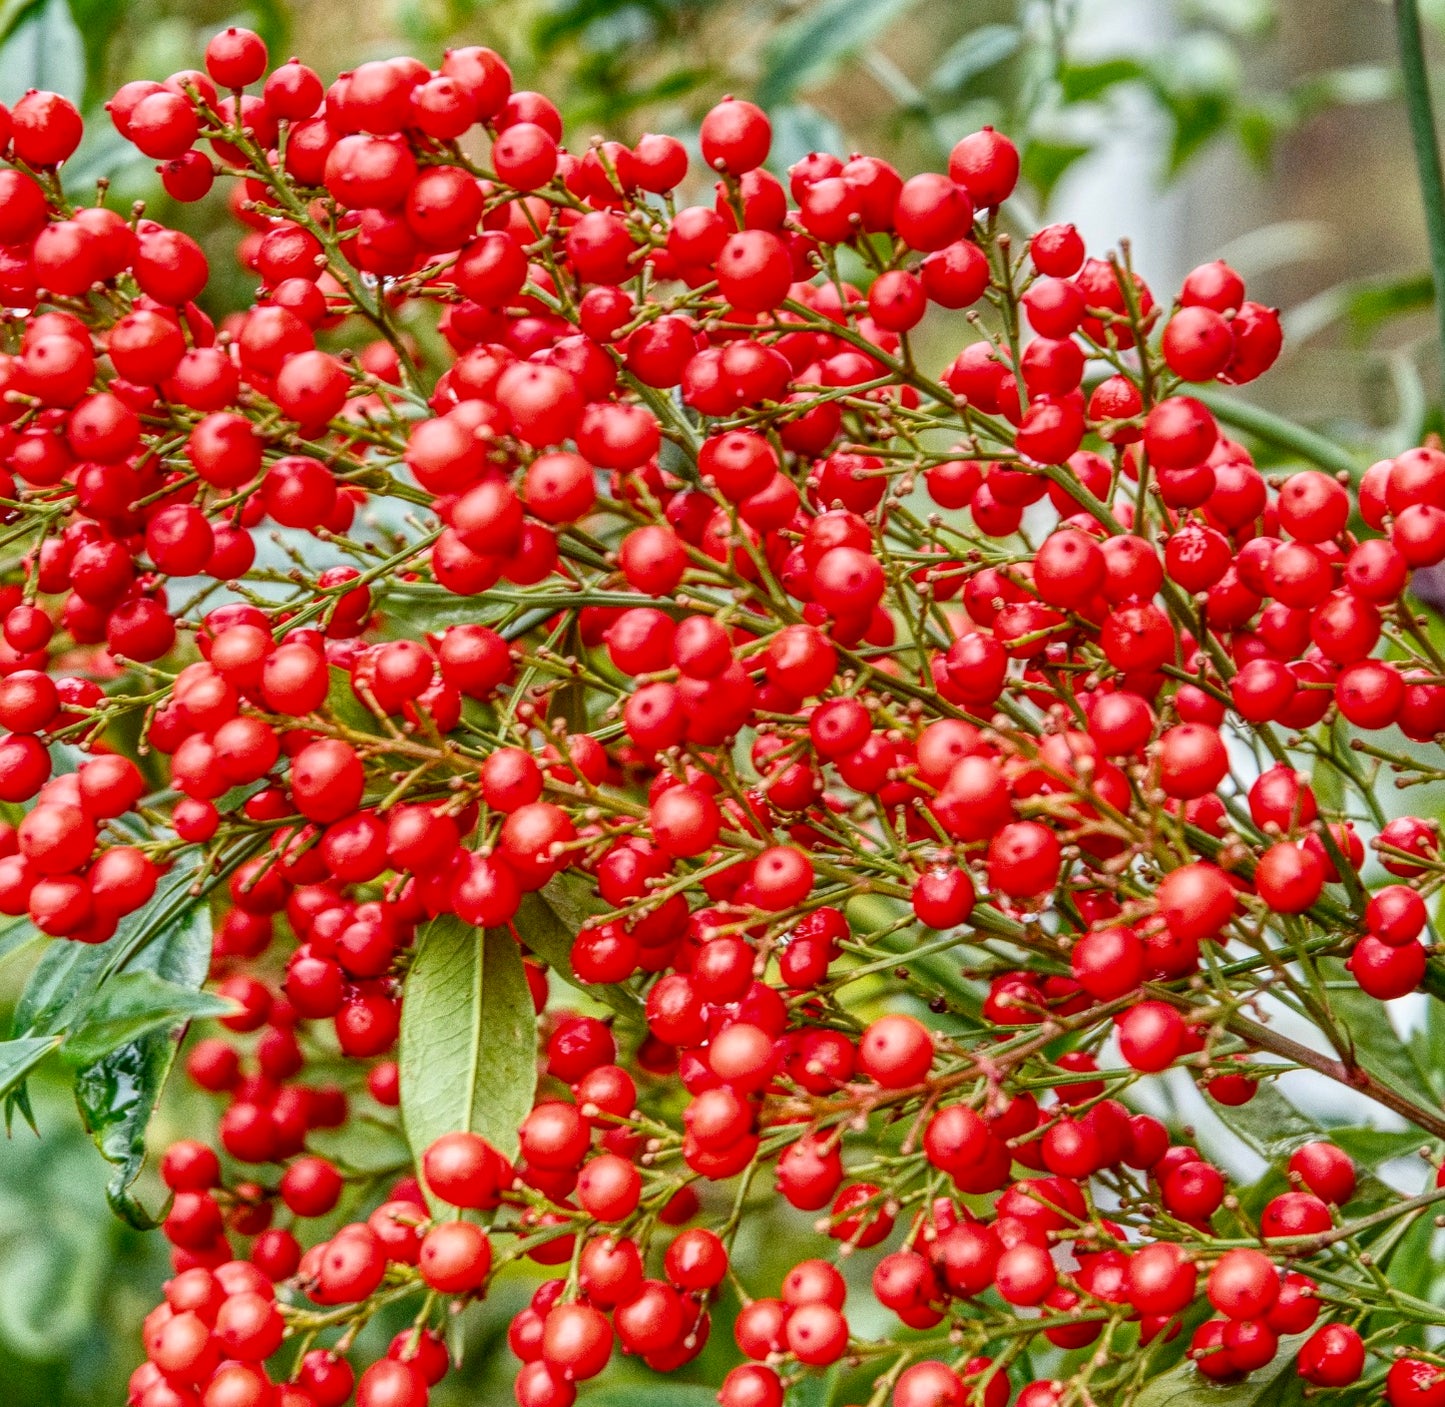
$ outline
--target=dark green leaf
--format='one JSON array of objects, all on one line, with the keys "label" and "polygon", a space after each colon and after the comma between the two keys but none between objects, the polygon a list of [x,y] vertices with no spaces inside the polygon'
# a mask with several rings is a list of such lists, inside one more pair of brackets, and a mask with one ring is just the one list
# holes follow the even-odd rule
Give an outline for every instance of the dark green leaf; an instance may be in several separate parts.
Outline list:
[{"label": "dark green leaf", "polygon": [[409,1144],[419,1167],[424,1150],[439,1136],[454,1131],[474,1131],[510,1158],[516,1158],[518,1127],[531,1108],[536,1079],[536,1019],[517,943],[504,930],[480,931],[449,914],[430,922],[423,932],[406,982],[400,1041],[400,1076],[403,1119]]},{"label": "dark green leaf", "polygon": [[59,1046],[61,1039],[53,1037],[23,1037],[0,1042],[0,1096],[9,1095],[48,1054]]},{"label": "dark green leaf", "polygon": [[1419,275],[1356,284],[1346,299],[1344,310],[1354,332],[1363,337],[1369,336],[1383,324],[1399,316],[1428,311],[1434,304],[1433,284],[1428,273]]},{"label": "dark green leaf", "polygon": [[[1337,1141],[1357,1162],[1357,1189],[1351,1204],[1359,1213],[1395,1202],[1398,1195],[1372,1172],[1373,1159],[1349,1146],[1347,1129],[1329,1129],[1298,1109],[1273,1083],[1263,1082],[1246,1104],[1233,1107],[1211,1103],[1214,1111],[1227,1128],[1276,1168],[1282,1167],[1289,1154],[1304,1143],[1320,1140]],[[1261,1195],[1249,1199],[1248,1211],[1255,1216],[1269,1198],[1284,1189],[1276,1185],[1276,1173],[1271,1170],[1254,1190]],[[1418,1147],[1420,1136],[1417,1132],[1413,1143]]]},{"label": "dark green leaf", "polygon": [[575,976],[571,961],[571,948],[576,935],[597,909],[589,900],[582,882],[564,873],[556,877],[544,889],[524,896],[515,924],[518,936],[527,948],[565,981],[596,1000],[619,1011],[636,1011],[638,999],[621,985],[591,985],[583,983]]},{"label": "dark green leaf", "polygon": [[1418,1129],[1384,1130],[1367,1127],[1330,1127],[1325,1130],[1325,1137],[1345,1151],[1358,1163],[1371,1167],[1400,1158],[1413,1156],[1430,1141]]},{"label": "dark green leaf", "polygon": [[[128,1042],[77,1072],[75,1094],[82,1119],[103,1157],[116,1166],[105,1191],[113,1212],[142,1229],[155,1223],[130,1190],[144,1163],[146,1128],[176,1058],[178,1033],[184,1018],[179,1017]],[[194,871],[178,862],[176,873],[145,909],[124,921],[118,934],[100,949],[124,943],[121,963],[126,974],[147,974],[165,985],[196,993],[206,978],[211,960],[212,928],[207,898],[189,893]],[[111,986],[125,980],[118,972]]]},{"label": "dark green leaf", "polygon": [[1281,1338],[1279,1354],[1271,1364],[1237,1383],[1216,1384],[1202,1376],[1191,1363],[1183,1363],[1149,1382],[1133,1401],[1132,1407],[1291,1407],[1304,1401],[1302,1390],[1303,1384],[1296,1367],[1297,1351],[1307,1335]]},{"label": "dark green leaf", "polygon": [[831,76],[843,62],[910,8],[917,0],[826,0],[807,8],[777,32],[767,49],[764,72],[756,88],[755,99],[766,108],[785,102],[802,88]]},{"label": "dark green leaf", "polygon": [[[1416,1216],[1408,1228],[1376,1262],[1396,1290],[1419,1299],[1432,1300],[1438,1260],[1431,1252],[1436,1229],[1433,1215],[1428,1211]],[[1388,1331],[1391,1343],[1424,1345],[1426,1327],[1386,1310],[1376,1313],[1365,1328],[1368,1333]]]},{"label": "dark green leaf", "polygon": [[1235,132],[1247,157],[1257,167],[1266,169],[1273,156],[1278,138],[1293,125],[1293,116],[1288,106],[1263,100],[1240,105],[1235,112]]},{"label": "dark green leaf", "polygon": [[1445,1005],[1435,984],[1439,982],[1440,974],[1435,964],[1427,966],[1426,981],[1422,984],[1436,999],[1428,1002],[1424,1025],[1411,1033],[1411,1045],[1416,1063],[1431,1076],[1434,1086],[1438,1089],[1445,1085]]},{"label": "dark green leaf", "polygon": [[533,42],[542,51],[550,50],[569,40],[575,40],[590,32],[599,19],[607,18],[615,12],[637,9],[631,0],[558,0],[543,8],[533,28]]},{"label": "dark green leaf", "polygon": [[[195,850],[185,850],[177,857],[173,873],[144,908],[124,918],[115,934],[104,943],[92,945],[65,941],[51,941],[31,974],[12,1015],[12,1035],[48,1035],[66,1032],[103,982],[125,970],[141,966],[168,978],[199,987],[209,960],[209,917],[204,918],[205,959],[196,978],[189,978],[190,964],[182,968],[178,977],[172,947],[176,934],[189,932],[198,910],[204,911],[205,899],[191,895]],[[233,853],[222,872],[208,882],[215,885],[250,852],[244,849]],[[160,950],[148,959],[144,956],[153,945]]]},{"label": "dark green leaf", "polygon": [[108,950],[118,941],[119,934],[102,945],[91,945],[59,940],[50,941],[32,972],[12,1014],[11,1035],[50,1035],[65,1030],[64,1013],[90,999],[111,956]]},{"label": "dark green leaf", "polygon": [[1015,25],[996,23],[982,25],[966,34],[946,50],[934,68],[926,86],[930,93],[953,95],[965,87],[970,80],[1013,55],[1019,48],[1023,39],[1022,31]]},{"label": "dark green leaf", "polygon": [[1351,981],[1343,963],[1337,959],[1324,959],[1319,964],[1322,975],[1330,984],[1329,1005],[1337,1021],[1344,1027],[1353,1043],[1355,1057],[1363,1068],[1410,1100],[1434,1109],[1439,1102],[1430,1081],[1396,1031],[1385,1008]]},{"label": "dark green leaf", "polygon": [[348,671],[333,665],[329,670],[330,680],[325,708],[331,716],[348,727],[361,732],[374,733],[378,731],[378,720],[369,708],[356,694]]},{"label": "dark green leaf", "polygon": [[86,74],[84,44],[66,0],[43,0],[27,10],[10,31],[0,49],[0,100],[11,104],[31,87],[58,92],[78,102],[83,99]]},{"label": "dark green leaf", "polygon": [[143,968],[129,971],[104,984],[79,1016],[64,1042],[65,1055],[73,1064],[86,1065],[99,1061],[118,1048],[162,1027],[169,1027],[200,1017],[228,1015],[239,1009],[233,1001],[173,982]]},{"label": "dark green leaf", "polygon": [[387,590],[384,597],[385,615],[396,633],[414,638],[421,633],[440,632],[453,625],[494,622],[499,616],[498,606],[486,607],[480,598],[464,596],[422,583],[407,583]]},{"label": "dark green leaf", "polygon": [[[107,46],[118,31],[124,29],[130,20],[131,0],[69,0],[71,14],[82,36],[89,84],[93,88],[98,79],[102,79]],[[67,182],[72,176],[72,163],[68,163],[66,170]],[[87,93],[87,106],[95,95]]]},{"label": "dark green leaf", "polygon": [[1262,1082],[1249,1102],[1238,1106],[1227,1106],[1211,1102],[1211,1107],[1225,1125],[1268,1162],[1277,1162],[1302,1144],[1325,1137],[1320,1125],[1300,1112],[1272,1083]]}]

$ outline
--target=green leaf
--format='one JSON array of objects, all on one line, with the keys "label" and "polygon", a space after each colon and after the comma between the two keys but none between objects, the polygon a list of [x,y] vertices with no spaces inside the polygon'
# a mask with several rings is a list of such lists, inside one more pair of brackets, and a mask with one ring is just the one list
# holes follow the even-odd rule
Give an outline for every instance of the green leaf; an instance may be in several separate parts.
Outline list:
[{"label": "green leaf", "polygon": [[119,940],[117,934],[104,944],[92,945],[54,939],[48,944],[31,974],[12,1014],[11,1035],[53,1035],[64,1031],[66,1011],[87,1001],[95,989],[111,955],[108,950]]},{"label": "green leaf", "polygon": [[65,1056],[76,1065],[92,1065],[120,1047],[150,1032],[196,1018],[233,1014],[238,1008],[233,1001],[162,978],[147,969],[126,972],[101,987],[64,1040]]},{"label": "green leaf", "polygon": [[1227,1127],[1267,1161],[1276,1163],[1302,1144],[1325,1137],[1322,1126],[1303,1114],[1271,1083],[1262,1082],[1250,1100],[1239,1106],[1228,1106],[1211,1102],[1211,1108]]},{"label": "green leaf", "polygon": [[842,63],[910,8],[917,0],[824,0],[800,12],[795,19],[780,28],[767,48],[764,72],[756,88],[755,100],[766,109],[788,100],[804,86],[824,80],[839,69]]},{"label": "green leaf", "polygon": [[332,665],[329,671],[330,679],[325,707],[331,716],[352,729],[373,734],[378,731],[378,720],[369,708],[356,694],[349,671]]},{"label": "green leaf", "polygon": [[[1376,1261],[1377,1269],[1385,1274],[1391,1286],[1404,1294],[1429,1301],[1432,1297],[1438,1260],[1432,1253],[1436,1229],[1433,1216],[1428,1211],[1416,1216],[1402,1236]],[[1368,1334],[1389,1331],[1391,1346],[1398,1344],[1425,1345],[1426,1327],[1384,1309],[1376,1312],[1362,1329]]]},{"label": "green leaf", "polygon": [[0,1096],[9,1095],[45,1057],[61,1043],[59,1037],[23,1037],[0,1042]]},{"label": "green leaf", "polygon": [[443,1134],[462,1130],[477,1133],[510,1158],[517,1157],[519,1126],[531,1108],[536,1081],[536,1019],[519,949],[509,934],[501,930],[479,931],[450,914],[430,922],[421,936],[405,986],[400,1043],[401,1106],[407,1139],[418,1167],[426,1147]]},{"label": "green leaf", "polygon": [[27,10],[10,31],[0,49],[0,99],[11,104],[31,88],[57,92],[79,102],[84,97],[86,69],[83,38],[71,15],[67,0],[42,0]]},{"label": "green leaf", "polygon": [[580,880],[566,874],[556,876],[541,890],[525,895],[514,924],[519,938],[529,950],[566,982],[594,999],[616,1010],[636,1012],[639,1000],[622,985],[588,985],[577,978],[572,968],[571,951],[576,935],[596,910],[596,906],[589,903]]},{"label": "green leaf", "polygon": [[1083,144],[1034,140],[1027,143],[1022,154],[1021,168],[1024,179],[1036,190],[1041,200],[1046,202],[1060,179],[1074,164],[1089,153],[1092,148]]},{"label": "green leaf", "polygon": [[1431,964],[1427,969],[1427,980],[1422,986],[1436,998],[1428,1003],[1423,1027],[1415,1029],[1411,1036],[1411,1046],[1417,1064],[1432,1076],[1433,1083],[1438,1090],[1445,1082],[1445,1001],[1440,1000],[1438,990],[1433,985],[1440,977]]},{"label": "green leaf", "polygon": [[696,1385],[668,1385],[648,1383],[609,1383],[603,1387],[585,1392],[584,1407],[716,1407],[717,1395],[714,1389]]},{"label": "green leaf", "polygon": [[1215,94],[1203,93],[1172,98],[1167,104],[1175,125],[1168,166],[1169,176],[1176,176],[1192,158],[1226,129],[1232,110],[1228,99]]},{"label": "green leaf", "polygon": [[[82,36],[87,77],[86,109],[107,98],[108,93],[96,91],[97,85],[104,82],[106,53],[111,40],[132,22],[131,0],[70,0],[71,15]],[[67,183],[75,179],[75,160],[66,165]],[[99,128],[102,133],[119,137],[112,127]],[[87,123],[87,137],[92,137],[96,130],[95,124]],[[139,154],[131,147],[128,156],[133,159]],[[130,146],[122,140],[120,148]]]},{"label": "green leaf", "polygon": [[[1211,1101],[1211,1108],[1226,1127],[1269,1163],[1278,1167],[1302,1144],[1320,1140],[1337,1141],[1360,1165],[1357,1169],[1357,1189],[1351,1205],[1364,1209],[1387,1205],[1399,1196],[1371,1171],[1372,1160],[1348,1146],[1345,1140],[1348,1130],[1328,1128],[1302,1112],[1271,1082],[1262,1082],[1249,1102],[1238,1106],[1225,1106]],[[1417,1132],[1413,1138],[1416,1147],[1422,1136]]]},{"label": "green leaf", "polygon": [[1132,1407],[1290,1407],[1303,1402],[1303,1384],[1296,1367],[1297,1353],[1307,1334],[1281,1338],[1278,1356],[1271,1364],[1237,1383],[1217,1384],[1207,1379],[1190,1363],[1185,1362],[1147,1383],[1132,1403]]},{"label": "green leaf", "polygon": [[934,68],[926,86],[929,93],[955,95],[972,79],[1010,57],[1018,51],[1023,39],[1022,31],[1015,25],[995,23],[982,25],[967,33],[946,50]]},{"label": "green leaf", "polygon": [[846,152],[849,148],[846,137],[832,120],[809,104],[793,103],[773,109],[769,114],[773,129],[772,159],[778,168],[785,169],[813,152]]},{"label": "green leaf", "polygon": [[383,598],[385,619],[389,621],[394,632],[414,638],[417,634],[439,632],[458,624],[489,623],[497,618],[496,606],[488,611],[480,598],[460,595],[425,583],[407,583],[393,586],[386,590]]},{"label": "green leaf", "polygon": [[22,916],[13,920],[0,929],[0,963],[31,947],[47,941],[47,937],[34,927],[26,916]]},{"label": "green leaf", "polygon": [[1273,157],[1277,139],[1294,125],[1293,111],[1288,104],[1268,94],[1265,98],[1239,103],[1235,113],[1235,133],[1247,157],[1257,168],[1266,169]]},{"label": "green leaf", "polygon": [[1368,337],[1382,325],[1396,317],[1428,311],[1434,304],[1433,282],[1427,273],[1411,276],[1366,282],[1353,285],[1348,291],[1344,304],[1344,313],[1353,331],[1360,337]]},{"label": "green leaf", "polygon": [[1064,67],[1059,79],[1062,99],[1065,104],[1097,101],[1108,93],[1110,89],[1124,84],[1145,81],[1149,75],[1147,69],[1136,60],[1124,56],[1085,64],[1071,64]]},{"label": "green leaf", "polygon": [[1420,1130],[1411,1128],[1400,1130],[1384,1130],[1362,1126],[1328,1127],[1324,1135],[1359,1163],[1371,1168],[1395,1159],[1413,1156],[1430,1141]]},{"label": "green leaf", "polygon": [[[183,927],[196,909],[204,909],[205,899],[191,894],[197,850],[189,848],[177,855],[172,873],[145,907],[123,919],[116,933],[103,944],[85,944],[62,940],[51,941],[31,974],[12,1015],[11,1035],[51,1035],[65,1032],[102,983],[136,965],[151,967],[142,957],[153,943],[163,950],[152,960],[164,964],[172,961],[167,950],[177,925]],[[216,885],[252,851],[244,848],[233,853],[222,871],[209,879],[208,887]],[[205,967],[192,984],[198,986],[205,974]],[[150,968],[164,976],[173,975],[159,967]],[[209,920],[205,923],[205,941],[209,943]],[[208,946],[204,958],[209,962]]]},{"label": "green leaf", "polygon": [[835,1363],[826,1372],[809,1374],[802,1377],[791,1388],[788,1398],[789,1407],[832,1407],[838,1392],[841,1376],[840,1365]]},{"label": "green leaf", "polygon": [[1322,959],[1319,964],[1322,976],[1330,986],[1328,994],[1330,1008],[1353,1042],[1356,1060],[1370,1073],[1412,1101],[1433,1109],[1438,1106],[1438,1098],[1428,1078],[1396,1031],[1386,1010],[1378,1000],[1367,995],[1351,981],[1342,961],[1338,959]]},{"label": "green leaf", "polygon": [[[103,1157],[116,1166],[106,1188],[107,1202],[118,1216],[143,1230],[156,1223],[130,1192],[145,1161],[148,1122],[174,1064],[184,1015],[177,1015],[85,1066],[76,1074],[75,1095],[82,1120]],[[126,983],[127,990],[138,994],[144,988],[126,979],[135,976],[196,994],[210,971],[212,926],[207,897],[190,894],[194,871],[178,862],[176,873],[145,909],[127,919],[111,943],[129,939],[123,959],[125,974],[117,973],[104,990]],[[134,920],[135,933],[126,932]]]}]

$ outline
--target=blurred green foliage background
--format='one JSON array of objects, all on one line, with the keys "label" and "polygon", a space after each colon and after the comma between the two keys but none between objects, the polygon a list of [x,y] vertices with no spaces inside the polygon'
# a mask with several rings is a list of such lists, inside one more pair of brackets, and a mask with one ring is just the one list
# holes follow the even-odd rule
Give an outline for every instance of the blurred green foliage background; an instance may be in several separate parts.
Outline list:
[{"label": "blurred green foliage background", "polygon": [[[102,103],[121,82],[198,65],[207,36],[228,22],[257,28],[277,61],[295,52],[329,77],[362,60],[408,51],[435,65],[448,43],[490,43],[512,63],[518,87],[539,87],[560,104],[574,146],[599,133],[630,140],[651,129],[690,137],[703,111],[725,91],[750,96],[771,110],[778,170],[813,149],[877,152],[907,170],[938,167],[957,138],[991,121],[1023,147],[1025,183],[1014,214],[1076,221],[1097,250],[1129,234],[1138,266],[1166,304],[1184,271],[1202,259],[1225,255],[1250,279],[1251,295],[1283,307],[1289,336],[1285,361],[1257,392],[1267,404],[1379,454],[1395,452],[1442,425],[1422,229],[1394,63],[1389,6],[1368,0],[637,0],[261,0],[241,9],[207,0],[0,0],[0,102],[38,85],[84,102],[89,136],[66,176],[72,192],[103,176],[116,201],[138,201],[202,237],[218,277],[215,312],[248,298],[221,198],[178,211],[166,202],[152,173],[111,131]],[[21,1124],[0,1147],[0,1399],[9,1407],[87,1407],[124,1401],[126,1375],[139,1357],[138,1327],[167,1270],[163,1242],[125,1228],[105,1211],[105,1166],[80,1127],[60,1073],[40,1072],[31,1085],[41,1140]],[[465,1367],[435,1398],[438,1406],[511,1402],[504,1305],[469,1315]],[[740,1261],[760,1285],[781,1274],[788,1211],[756,1219]],[[0,936],[0,1026],[38,950],[15,930]],[[153,1130],[157,1144],[185,1129],[199,1097],[176,1083]],[[681,1407],[713,1400],[709,1392],[670,1386],[656,1402]],[[631,1389],[598,1388],[584,1402],[645,1402]],[[725,1329],[696,1371],[701,1380],[728,1351]],[[1437,41],[1445,34],[1445,0],[1423,6]]]}]

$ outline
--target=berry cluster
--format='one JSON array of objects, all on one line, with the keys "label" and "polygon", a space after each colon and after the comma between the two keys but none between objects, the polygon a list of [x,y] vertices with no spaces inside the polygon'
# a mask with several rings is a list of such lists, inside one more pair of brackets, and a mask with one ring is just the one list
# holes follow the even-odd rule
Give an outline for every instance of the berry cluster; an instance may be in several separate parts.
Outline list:
[{"label": "berry cluster", "polygon": [[[1280,322],[1223,262],[1196,268],[1166,309],[1122,256],[1091,257],[1073,227],[1010,228],[1018,152],[990,128],[959,141],[944,172],[904,177],[882,159],[814,154],[775,178],[765,113],[725,98],[699,130],[710,200],[681,143],[664,135],[566,150],[557,109],[483,47],[365,64],[331,83],[236,28],[213,38],[202,70],[122,87],[107,110],[182,203],[226,186],[257,302],[215,324],[200,307],[208,261],[186,234],[67,194],[61,177],[83,125],[64,97],[32,91],[0,118],[0,292],[9,309],[0,374],[6,562],[0,677],[0,799],[33,803],[0,858],[0,907],[64,941],[106,943],[179,865],[216,906],[212,981],[234,1010],[188,1053],[190,1079],[227,1101],[213,1140],[174,1143],[162,1160],[175,1274],[147,1325],[132,1407],[420,1407],[449,1367],[445,1317],[527,1264],[553,1268],[509,1327],[519,1407],[568,1407],[619,1350],[666,1374],[691,1363],[725,1315],[742,1360],[720,1383],[721,1407],[779,1407],[793,1382],[835,1363],[869,1407],[1039,1407],[1129,1401],[1187,1345],[1188,1373],[1236,1380],[1290,1352],[1313,1389],[1381,1381],[1391,1407],[1445,1404],[1438,1355],[1393,1356],[1375,1314],[1445,1317],[1393,1298],[1368,1249],[1442,1196],[1393,1197],[1326,1137],[1294,1137],[1277,1186],[1251,1203],[1191,1141],[1130,1104],[1154,1074],[1179,1066],[1226,1112],[1308,1066],[1441,1138],[1445,1120],[1360,1065],[1324,994],[1344,983],[1386,1000],[1430,982],[1426,901],[1445,875],[1435,826],[1383,813],[1377,782],[1438,779],[1421,746],[1445,731],[1445,660],[1406,593],[1411,570],[1445,561],[1445,452],[1417,448],[1349,479],[1309,468],[1272,480],[1217,425],[1218,389],[1260,376],[1280,352]],[[358,1104],[409,1133],[403,1007],[438,924],[516,965],[540,1025],[540,1084],[520,1127],[429,1136],[379,1206],[370,1179],[311,1148]],[[731,1250],[764,1181],[815,1223],[780,1286],[749,1284]],[[405,1299],[418,1315],[379,1361],[352,1367],[353,1341],[377,1312]],[[969,340],[938,377],[919,365],[913,333],[926,320]],[[897,1327],[869,1338],[850,1330],[848,1297],[869,1293]],[[1025,1364],[1087,1348],[1066,1376],[1025,1381]],[[549,966],[593,999],[579,1012],[549,1000]],[[1318,1049],[1276,1028],[1281,1006],[1316,1024]],[[1364,889],[1367,842],[1396,883]],[[79,749],[80,766],[51,779],[53,744]],[[581,905],[560,952],[543,930]]]}]

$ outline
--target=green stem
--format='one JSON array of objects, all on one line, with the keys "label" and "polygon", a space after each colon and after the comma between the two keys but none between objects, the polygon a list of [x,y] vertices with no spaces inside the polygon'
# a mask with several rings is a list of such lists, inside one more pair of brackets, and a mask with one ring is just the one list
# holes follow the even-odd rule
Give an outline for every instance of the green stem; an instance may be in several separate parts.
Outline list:
[{"label": "green stem", "polygon": [[1278,415],[1210,388],[1191,385],[1187,393],[1208,406],[1219,421],[1234,428],[1246,431],[1262,441],[1295,454],[1330,472],[1348,474],[1353,482],[1358,482],[1364,467],[1353,455],[1325,436]]},{"label": "green stem", "polygon": [[1409,121],[1429,247],[1435,305],[1442,356],[1445,356],[1445,179],[1442,175],[1440,148],[1434,120],[1417,0],[1394,0],[1396,31],[1407,116]]}]

